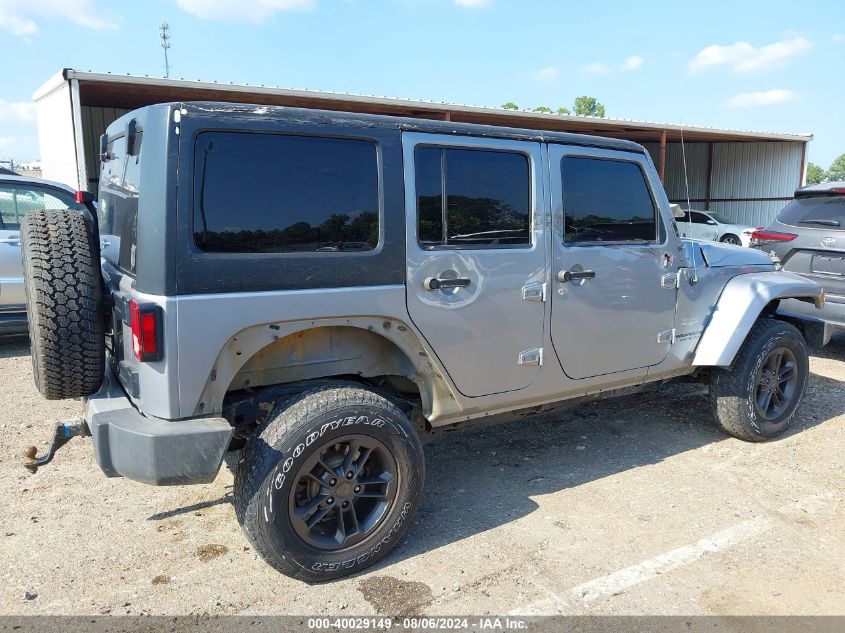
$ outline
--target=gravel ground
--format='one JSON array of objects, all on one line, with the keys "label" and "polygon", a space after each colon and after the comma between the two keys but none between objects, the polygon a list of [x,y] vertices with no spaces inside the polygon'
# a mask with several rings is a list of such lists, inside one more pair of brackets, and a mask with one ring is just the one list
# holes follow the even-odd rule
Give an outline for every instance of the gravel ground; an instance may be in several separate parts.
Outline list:
[{"label": "gravel ground", "polygon": [[31,476],[20,465],[21,448],[32,443],[43,449],[54,422],[80,414],[80,403],[43,401],[33,386],[26,342],[0,342],[0,379],[3,411],[0,459],[2,506],[0,614],[504,614],[845,614],[845,473],[845,338],[840,337],[811,359],[812,381],[795,430],[778,441],[755,445],[725,437],[708,418],[705,392],[693,385],[667,386],[654,393],[588,404],[567,412],[433,437],[426,445],[426,499],[404,541],[383,562],[365,574],[324,585],[310,586],[275,573],[251,550],[237,523],[231,503],[233,475],[225,466],[212,484],[188,487],[154,488],[123,479],[106,479],[95,466],[90,441],[75,439],[60,451],[54,462]]}]

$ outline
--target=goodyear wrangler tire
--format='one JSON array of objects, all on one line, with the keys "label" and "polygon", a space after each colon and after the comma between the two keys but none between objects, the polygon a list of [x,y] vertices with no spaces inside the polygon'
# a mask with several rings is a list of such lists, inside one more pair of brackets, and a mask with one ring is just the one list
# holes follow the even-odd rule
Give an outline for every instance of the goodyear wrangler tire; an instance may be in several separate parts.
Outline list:
[{"label": "goodyear wrangler tire", "polygon": [[718,422],[726,432],[740,439],[757,442],[775,437],[785,432],[793,422],[807,386],[809,367],[807,347],[801,333],[791,324],[769,318],[762,318],[755,323],[738,353],[730,369],[714,369],[711,375],[710,392],[711,407]]},{"label": "goodyear wrangler tire", "polygon": [[310,582],[326,581],[360,571],[384,557],[401,538],[412,521],[421,498],[424,476],[424,462],[419,436],[407,416],[392,403],[376,393],[353,384],[337,383],[313,388],[283,402],[272,411],[244,448],[235,478],[235,506],[238,519],[257,552],[274,568],[289,576]]},{"label": "goodyear wrangler tire", "polygon": [[21,224],[21,241],[31,354],[35,384],[44,397],[53,400],[89,396],[98,390],[103,378],[105,354],[98,238],[88,221],[78,212],[62,210],[40,210],[27,213]]}]

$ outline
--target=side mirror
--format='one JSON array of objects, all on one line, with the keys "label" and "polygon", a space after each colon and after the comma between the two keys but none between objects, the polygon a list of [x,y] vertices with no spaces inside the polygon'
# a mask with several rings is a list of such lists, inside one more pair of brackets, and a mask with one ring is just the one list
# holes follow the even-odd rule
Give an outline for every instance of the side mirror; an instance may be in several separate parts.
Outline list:
[{"label": "side mirror", "polygon": [[717,225],[717,222],[711,219],[708,219],[707,222],[708,225]]},{"label": "side mirror", "polygon": [[670,204],[670,208],[672,211],[674,217],[679,219],[683,219],[685,217],[685,213],[681,208],[679,204],[673,203],[675,204]]}]

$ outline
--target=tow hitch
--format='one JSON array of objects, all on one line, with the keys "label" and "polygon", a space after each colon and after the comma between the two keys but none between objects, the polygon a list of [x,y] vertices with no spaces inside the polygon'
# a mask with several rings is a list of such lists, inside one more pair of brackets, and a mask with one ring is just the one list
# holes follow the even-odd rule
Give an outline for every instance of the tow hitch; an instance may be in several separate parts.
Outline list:
[{"label": "tow hitch", "polygon": [[25,449],[23,455],[25,459],[24,467],[28,469],[33,474],[37,472],[38,467],[49,463],[53,458],[57,450],[75,436],[90,436],[91,434],[84,419],[80,419],[74,423],[62,422],[57,422],[54,432],[52,440],[46,454],[36,458],[37,448],[34,446],[30,446]]}]

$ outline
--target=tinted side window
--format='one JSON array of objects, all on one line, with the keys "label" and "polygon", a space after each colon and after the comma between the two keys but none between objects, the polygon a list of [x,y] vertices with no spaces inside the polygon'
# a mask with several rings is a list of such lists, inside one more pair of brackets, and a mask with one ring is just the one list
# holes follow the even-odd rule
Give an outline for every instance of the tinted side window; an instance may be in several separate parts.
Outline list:
[{"label": "tinted side window", "polygon": [[657,239],[656,209],[641,168],[632,162],[587,158],[566,157],[561,162],[561,174],[563,186],[564,238],[565,242],[630,242],[653,241]]},{"label": "tinted side window", "polygon": [[497,248],[520,247],[530,244],[530,176],[528,158],[521,153],[486,150],[419,147],[415,150],[415,160],[418,224],[418,242],[425,248],[468,248],[491,247]]},{"label": "tinted side window", "polygon": [[139,192],[137,175],[140,168],[140,156],[127,156],[126,151],[126,138],[121,136],[108,142],[107,159],[102,163],[99,186],[98,221],[101,236],[104,237],[102,255],[125,272],[134,274],[136,269],[137,231]]},{"label": "tinted side window", "polygon": [[194,238],[198,247],[206,252],[257,253],[370,251],[377,246],[379,234],[379,202],[376,146],[371,142],[345,139],[225,132],[205,132],[198,136],[195,148],[194,206]]},{"label": "tinted side window", "polygon": [[777,217],[783,224],[813,226],[813,220],[823,220],[815,225],[820,227],[831,226],[845,228],[845,196],[830,196],[795,199],[786,206]]}]

